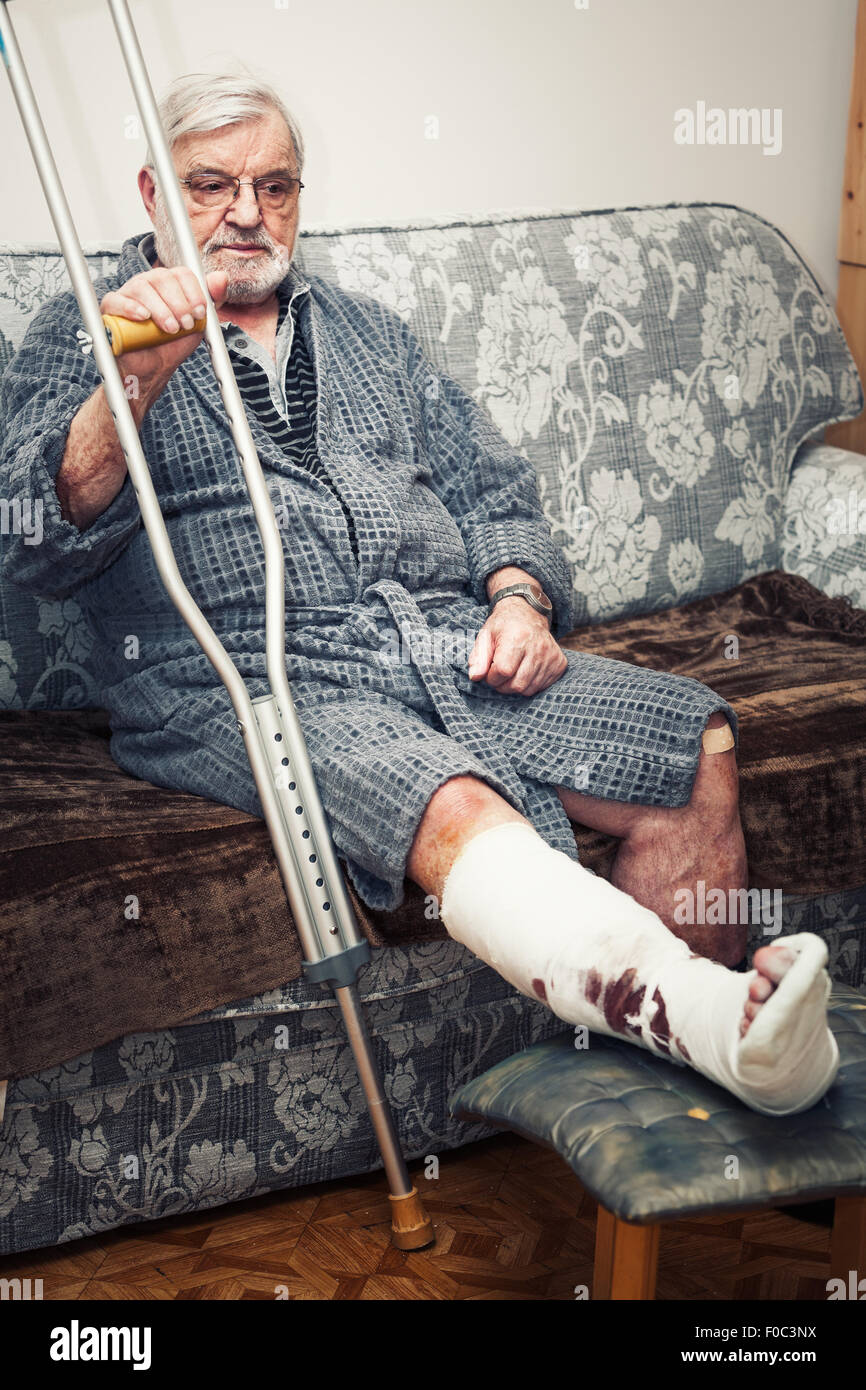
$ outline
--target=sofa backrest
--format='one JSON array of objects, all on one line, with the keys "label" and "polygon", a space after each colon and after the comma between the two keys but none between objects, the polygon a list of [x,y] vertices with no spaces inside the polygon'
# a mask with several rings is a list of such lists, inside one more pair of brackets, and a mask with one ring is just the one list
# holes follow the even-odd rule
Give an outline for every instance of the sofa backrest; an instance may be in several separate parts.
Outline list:
[{"label": "sofa backrest", "polygon": [[[507,439],[534,463],[545,512],[572,568],[576,621],[590,623],[722,591],[780,562],[780,506],[794,452],[832,421],[854,417],[863,407],[862,387],[832,306],[806,264],[778,228],[752,213],[725,204],[697,204],[594,212],[458,219],[416,226],[308,230],[300,234],[296,255],[301,269],[386,302],[409,322],[432,362],[475,395]],[[0,584],[0,705],[54,708],[100,703],[83,663],[90,640],[77,603],[35,600]],[[0,248],[0,370],[14,351],[41,302],[69,287],[64,264],[56,249]],[[112,273],[118,247],[89,248],[92,279]]]}]

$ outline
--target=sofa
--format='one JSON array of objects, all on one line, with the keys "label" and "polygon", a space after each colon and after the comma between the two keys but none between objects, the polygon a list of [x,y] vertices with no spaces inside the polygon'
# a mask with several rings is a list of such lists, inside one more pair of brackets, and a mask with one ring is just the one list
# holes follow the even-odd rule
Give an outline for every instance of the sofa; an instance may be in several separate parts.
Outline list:
[{"label": "sofa", "polygon": [[[701,204],[461,217],[408,226],[303,229],[296,254],[303,269],[384,301],[409,321],[433,363],[473,393],[508,440],[534,463],[543,507],[572,572],[575,627],[564,645],[705,680],[738,710],[742,814],[757,910],[750,922],[750,949],[781,931],[816,931],[828,941],[832,978],[857,988],[866,984],[866,459],[822,442],[827,425],[858,416],[865,402],[858,374],[826,291],[787,236],[759,215],[729,204]],[[77,601],[33,598],[6,576],[0,584],[0,983],[0,1077],[7,1079],[0,1132],[0,1252],[28,1250],[299,1185],[372,1171],[381,1162],[334,998],[301,976],[297,939],[287,939],[285,978],[248,989],[243,924],[287,913],[264,824],[236,810],[132,779],[113,763],[95,646]],[[495,1132],[451,1116],[448,1099],[460,1085],[513,1053],[565,1030],[543,1005],[523,997],[447,935],[418,889],[408,884],[404,904],[390,915],[358,909],[374,951],[358,982],[406,1158],[437,1155]],[[181,978],[156,1001],[148,982],[159,941],[135,945],[132,883],[146,879],[189,934],[189,968],[209,972],[213,1007],[190,1015]],[[40,304],[69,286],[57,247],[0,245],[0,371],[14,353]],[[101,966],[88,955],[87,921],[109,910],[127,925],[117,950],[143,962],[139,997],[121,1012],[93,1000]],[[616,842],[575,825],[581,861],[607,875]],[[111,272],[118,245],[85,247],[93,280]],[[0,546],[20,517],[0,490]],[[74,1017],[62,1031],[43,1025],[66,1001]]]}]

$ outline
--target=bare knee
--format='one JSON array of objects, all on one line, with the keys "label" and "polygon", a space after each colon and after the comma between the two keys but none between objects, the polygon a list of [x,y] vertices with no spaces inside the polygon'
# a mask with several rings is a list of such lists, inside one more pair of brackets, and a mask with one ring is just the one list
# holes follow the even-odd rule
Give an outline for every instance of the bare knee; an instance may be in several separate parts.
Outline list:
[{"label": "bare knee", "polygon": [[449,779],[440,785],[429,800],[417,829],[407,861],[407,875],[427,891],[441,897],[445,879],[459,852],[468,841],[483,830],[508,821],[525,821],[523,817],[487,783],[470,775],[461,775]]},{"label": "bare knee", "polygon": [[501,797],[485,782],[471,775],[462,775],[449,778],[438,787],[428,802],[424,817],[439,823],[444,823],[473,817],[486,809],[492,800],[502,801]]}]

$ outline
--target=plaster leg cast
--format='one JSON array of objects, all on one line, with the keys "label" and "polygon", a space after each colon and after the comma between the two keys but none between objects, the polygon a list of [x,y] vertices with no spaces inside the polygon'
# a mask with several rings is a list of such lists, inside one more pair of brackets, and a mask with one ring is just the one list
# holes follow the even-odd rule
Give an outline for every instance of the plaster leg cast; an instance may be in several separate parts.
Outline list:
[{"label": "plaster leg cast", "polygon": [[830,980],[826,972],[827,949],[821,938],[807,933],[778,938],[773,944],[786,947],[792,963],[742,1038],[739,1031],[750,985],[759,972],[739,973],[692,953],[649,909],[551,847],[527,823],[511,822],[483,831],[463,847],[448,875],[441,904],[442,918],[450,935],[473,951],[525,995],[545,1001],[561,1020],[636,1043],[676,1062],[688,1064],[732,1092],[753,1109],[771,1116],[798,1113],[816,1103],[834,1081],[839,1062],[838,1047],[825,1019]]}]

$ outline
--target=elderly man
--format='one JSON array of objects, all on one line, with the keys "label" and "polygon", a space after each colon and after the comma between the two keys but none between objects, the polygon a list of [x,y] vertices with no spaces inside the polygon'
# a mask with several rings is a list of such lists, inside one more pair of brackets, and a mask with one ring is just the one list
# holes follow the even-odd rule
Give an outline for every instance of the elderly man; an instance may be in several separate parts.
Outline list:
[{"label": "elderly man", "polygon": [[[816,936],[794,936],[758,950],[752,971],[739,971],[746,929],[675,926],[675,892],[699,881],[727,891],[746,885],[746,864],[737,804],[736,717],[727,702],[696,682],[560,649],[553,634],[569,628],[569,576],[539,508],[534,472],[460,387],[432,367],[406,323],[381,303],[302,274],[294,263],[304,147],[297,126],[274,90],[249,78],[192,75],[176,82],[160,107],[195,235],[286,540],[288,672],[334,839],[362,898],[380,909],[398,905],[406,874],[438,899],[445,927],[527,996],[545,1001],[563,1020],[623,1037],[710,1075],[757,1110],[778,1114],[804,1109],[825,1093],[839,1062],[826,1021],[826,949]],[[227,694],[162,590],[94,362],[76,346],[77,305],[64,293],[38,313],[4,381],[6,493],[43,500],[44,544],[9,546],[8,577],[46,596],[76,595],[96,634],[103,700],[112,714],[112,754],[132,774],[262,814]],[[206,348],[198,334],[118,359],[182,574],[255,693],[265,692],[262,556]],[[100,303],[103,312],[188,330],[203,312],[202,287],[180,261],[151,165],[144,164],[138,186],[155,231],[127,239]],[[569,818],[620,838],[611,884],[579,866]]]}]

